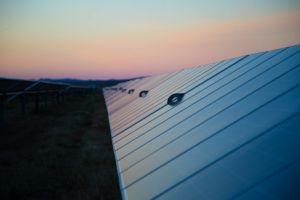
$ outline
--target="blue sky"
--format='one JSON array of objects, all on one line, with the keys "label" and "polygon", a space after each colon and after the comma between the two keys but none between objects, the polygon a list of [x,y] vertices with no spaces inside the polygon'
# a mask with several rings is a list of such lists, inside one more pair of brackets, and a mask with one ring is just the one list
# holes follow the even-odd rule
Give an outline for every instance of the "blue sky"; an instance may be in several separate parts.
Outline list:
[{"label": "blue sky", "polygon": [[[129,78],[127,77],[153,75],[200,65],[226,58],[225,56],[240,56],[240,53],[248,53],[297,44],[300,42],[297,36],[300,25],[299,21],[300,1],[296,0],[256,0],[248,1],[242,0],[212,1],[188,0],[118,1],[98,1],[94,0],[86,1],[67,0],[57,1],[42,0],[8,1],[0,0],[0,73],[12,78],[40,78],[44,77],[59,78],[67,77],[74,78]],[[232,36],[231,40],[235,38],[237,33],[243,34],[244,49],[234,51],[235,45],[233,45],[231,54],[219,52],[213,55],[214,50],[223,49],[227,39],[221,40],[223,32],[228,37]],[[269,40],[262,44],[262,33],[274,38],[274,44]],[[210,41],[209,49],[211,54],[200,57]],[[247,46],[247,39],[260,42],[257,46],[251,45]],[[251,29],[248,33],[243,30],[247,27],[247,23],[251,24]],[[193,44],[205,44],[196,48]],[[148,68],[153,65],[152,71]],[[250,36],[251,30],[255,30]],[[242,43],[238,39],[236,43]],[[86,70],[90,68],[90,74]],[[192,55],[187,54],[192,51]],[[219,48],[216,41],[220,44]],[[260,46],[264,45],[265,49]]]}]

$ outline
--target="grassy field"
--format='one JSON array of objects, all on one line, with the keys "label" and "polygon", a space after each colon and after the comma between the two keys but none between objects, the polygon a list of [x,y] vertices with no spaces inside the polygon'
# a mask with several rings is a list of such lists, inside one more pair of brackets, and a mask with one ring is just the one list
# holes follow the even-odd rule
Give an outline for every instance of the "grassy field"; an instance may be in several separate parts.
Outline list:
[{"label": "grassy field", "polygon": [[0,199],[121,199],[117,172],[113,152],[107,115],[103,94],[99,91],[73,100],[66,101],[64,105],[53,105],[49,104],[46,109],[41,102],[39,113],[36,113],[34,107],[34,101],[27,103],[26,112],[26,117],[21,117],[20,102],[5,105],[5,123],[0,129]]}]

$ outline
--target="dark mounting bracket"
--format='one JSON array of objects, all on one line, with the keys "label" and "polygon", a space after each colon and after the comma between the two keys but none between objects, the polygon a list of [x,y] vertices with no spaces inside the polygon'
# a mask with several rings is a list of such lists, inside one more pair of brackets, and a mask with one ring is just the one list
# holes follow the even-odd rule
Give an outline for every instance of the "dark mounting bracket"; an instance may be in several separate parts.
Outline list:
[{"label": "dark mounting bracket", "polygon": [[139,97],[146,97],[146,96],[148,93],[148,91],[141,91],[139,95]]},{"label": "dark mounting bracket", "polygon": [[134,89],[132,89],[128,91],[128,94],[132,94],[134,91]]},{"label": "dark mounting bracket", "polygon": [[172,94],[168,99],[168,105],[174,106],[175,105],[179,104],[182,100],[185,94],[183,93],[175,93],[177,94]]}]

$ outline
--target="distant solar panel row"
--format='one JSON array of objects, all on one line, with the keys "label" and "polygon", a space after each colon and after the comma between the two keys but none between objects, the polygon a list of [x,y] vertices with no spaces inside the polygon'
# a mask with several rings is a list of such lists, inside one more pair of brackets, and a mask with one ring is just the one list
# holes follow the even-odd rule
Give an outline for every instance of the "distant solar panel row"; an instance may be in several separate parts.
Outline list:
[{"label": "distant solar panel row", "polygon": [[24,80],[16,79],[0,78],[0,125],[4,124],[4,112],[4,102],[11,101],[18,96],[22,97],[21,98],[21,106],[22,116],[25,116],[25,100],[26,96],[35,94],[36,104],[36,111],[38,111],[39,103],[39,94],[43,93],[45,96],[45,106],[47,106],[47,94],[52,94],[52,102],[54,105],[54,94],[57,98],[57,102],[59,102],[59,96],[61,95],[62,102],[64,102],[64,94],[83,93],[93,91],[93,88],[84,86],[74,86],[70,84],[53,82],[37,81]]},{"label": "distant solar panel row", "polygon": [[20,94],[24,92],[29,93],[39,92],[43,92],[48,91],[48,92],[55,91],[74,91],[90,89],[92,89],[84,86],[74,86],[70,84],[53,82],[37,81],[31,81],[27,80],[15,79],[0,78],[0,95],[11,95]]},{"label": "distant solar panel row", "polygon": [[300,199],[299,182],[300,176],[300,45],[239,57],[207,65],[183,70],[177,72],[139,79],[114,86],[115,90],[111,88],[103,88],[105,96],[111,129],[112,138],[120,181],[121,190],[124,199],[272,199]]}]

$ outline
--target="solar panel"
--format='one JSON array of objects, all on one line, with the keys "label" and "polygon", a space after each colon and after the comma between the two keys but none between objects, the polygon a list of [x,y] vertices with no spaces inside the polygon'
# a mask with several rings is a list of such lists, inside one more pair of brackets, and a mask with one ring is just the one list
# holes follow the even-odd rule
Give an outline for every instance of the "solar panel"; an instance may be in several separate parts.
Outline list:
[{"label": "solar panel", "polygon": [[[199,67],[182,70],[150,89],[145,98],[139,98],[137,93],[131,102],[127,100],[122,103],[128,95],[123,96],[108,107],[113,107],[116,102],[122,106],[109,115],[112,138],[120,181],[120,186],[124,199],[250,199],[299,198],[300,193],[297,188],[300,171],[300,124],[300,45],[239,57]],[[172,105],[168,104],[168,98],[175,94],[182,94],[180,103]],[[143,90],[142,84],[139,90]]]},{"label": "solar panel", "polygon": [[21,110],[22,116],[25,116],[25,101],[26,95],[35,95],[35,102],[36,112],[39,108],[39,94],[44,94],[44,103],[46,108],[48,104],[47,101],[47,94],[52,92],[52,102],[54,105],[54,93],[57,97],[57,103],[59,103],[59,97],[61,93],[61,100],[64,104],[64,93],[80,93],[84,94],[93,90],[93,87],[79,86],[73,86],[69,84],[64,83],[52,82],[39,81],[35,81],[16,79],[0,78],[0,125],[4,124],[4,117],[5,113],[4,108],[4,101],[10,101],[19,96],[21,97]]},{"label": "solar panel", "polygon": [[[174,73],[160,75],[153,77],[148,78],[146,83],[143,84],[138,86],[139,87],[134,87],[135,89],[135,94],[133,95],[126,95],[126,92],[124,98],[119,99],[119,100],[111,105],[108,105],[108,110],[109,114],[113,114],[113,113],[118,111],[119,109],[124,107],[125,105],[138,98],[140,93],[141,92],[146,90],[148,91],[166,80],[175,74],[178,72]],[[131,88],[133,88],[132,86]]]},{"label": "solar panel", "polygon": [[1,78],[0,81],[0,91],[2,94],[5,93],[13,93],[11,94],[17,93],[21,91],[22,92],[27,88],[31,87],[32,85],[36,84],[36,81],[19,80],[15,79],[11,79]]},{"label": "solar panel", "polygon": [[[119,91],[119,90],[123,91],[121,90],[126,88],[133,83],[134,83],[139,80],[131,80],[133,81],[129,81],[117,84],[117,85],[113,87],[118,89],[110,91],[109,90],[107,94],[107,90],[106,93],[103,95],[106,95],[106,98],[107,102],[105,103],[109,104],[109,100],[113,98],[119,94],[120,94]],[[117,97],[120,98],[122,97]]]}]

